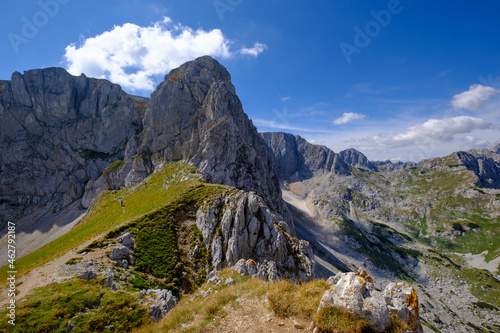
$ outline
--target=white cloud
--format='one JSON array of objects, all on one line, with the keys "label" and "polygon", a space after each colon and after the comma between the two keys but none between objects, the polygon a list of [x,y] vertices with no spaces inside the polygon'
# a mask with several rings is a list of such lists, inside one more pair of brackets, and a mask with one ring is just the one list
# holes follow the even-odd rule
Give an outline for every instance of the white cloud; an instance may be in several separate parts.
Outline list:
[{"label": "white cloud", "polygon": [[500,93],[500,90],[492,87],[486,86],[479,84],[474,85],[470,86],[469,90],[454,96],[451,102],[452,106],[456,108],[471,109],[477,109],[482,103],[490,98],[494,95]]},{"label": "white cloud", "polygon": [[85,74],[92,77],[105,78],[121,85],[126,89],[137,90],[152,90],[155,84],[153,76],[166,74],[172,69],[199,56],[208,55],[223,58],[229,58],[235,55],[230,49],[232,43],[219,29],[207,30],[199,29],[195,30],[187,26],[172,23],[171,18],[165,17],[162,21],[156,22],[147,27],[143,27],[130,23],[123,24],[94,37],[84,39],[79,46],[72,44],[66,47],[64,58],[69,72],[74,75]]},{"label": "white cloud", "polygon": [[336,125],[346,124],[347,123],[353,120],[357,120],[364,119],[366,116],[362,114],[347,112],[348,113],[343,113],[343,115],[339,118],[333,121],[335,122],[332,122]]},{"label": "white cloud", "polygon": [[285,97],[281,97],[282,102],[285,102],[287,101],[292,97],[288,96],[283,96]]},{"label": "white cloud", "polygon": [[244,47],[240,49],[239,53],[242,55],[250,55],[256,57],[266,49],[267,49],[267,45],[260,43],[256,42],[252,48],[246,48]]},{"label": "white cloud", "polygon": [[410,127],[406,132],[394,135],[390,134],[380,134],[373,137],[373,140],[380,145],[390,147],[399,147],[432,142],[439,143],[449,142],[454,139],[454,135],[471,133],[476,130],[492,129],[493,125],[489,122],[483,119],[467,116],[459,116],[446,119],[430,119],[424,123]]}]

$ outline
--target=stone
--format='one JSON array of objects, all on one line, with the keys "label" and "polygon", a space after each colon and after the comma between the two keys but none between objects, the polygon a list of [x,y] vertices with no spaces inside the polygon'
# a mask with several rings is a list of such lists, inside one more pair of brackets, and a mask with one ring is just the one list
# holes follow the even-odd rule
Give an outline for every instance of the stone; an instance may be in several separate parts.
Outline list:
[{"label": "stone", "polygon": [[303,325],[298,322],[299,321],[293,320],[293,325],[295,329],[304,329]]},{"label": "stone", "polygon": [[174,296],[170,290],[153,290],[156,295],[155,299],[155,303],[150,306],[148,310],[150,314],[150,318],[154,321],[157,321],[164,317],[166,314],[178,304],[178,299]]},{"label": "stone", "polygon": [[114,290],[117,289],[117,286],[113,283],[114,279],[114,274],[112,270],[109,270],[106,276],[103,280],[102,283],[107,287]]},{"label": "stone", "polygon": [[134,242],[132,237],[133,237],[131,233],[125,233],[124,235],[120,236],[116,241],[122,244],[126,247],[130,249],[132,249],[134,246]]},{"label": "stone", "polygon": [[422,333],[422,327],[420,323],[418,309],[418,298],[413,288],[407,284],[401,283],[391,283],[381,292],[374,290],[372,279],[364,269],[360,268],[357,273],[340,273],[335,276],[335,282],[329,290],[325,292],[320,302],[319,309],[326,306],[333,306],[345,309],[359,316],[368,320],[378,332],[385,331],[391,324],[390,314],[393,313],[409,325],[414,333]]},{"label": "stone", "polygon": [[391,313],[396,314],[400,319],[408,324],[413,332],[422,333],[423,329],[419,319],[419,308],[418,297],[414,289],[406,283],[391,283],[385,287],[383,292],[385,300]]},{"label": "stone", "polygon": [[123,259],[122,261],[121,259],[121,266],[126,269],[127,269],[129,264],[128,265],[128,261],[127,259]]},{"label": "stone", "polygon": [[229,286],[233,285],[235,282],[236,281],[232,278],[228,278],[225,282],[226,285]]},{"label": "stone", "polygon": [[123,246],[118,246],[114,248],[113,247],[110,257],[111,260],[115,260],[117,261],[122,260],[128,258],[130,254],[130,250],[127,247]]},{"label": "stone", "polygon": [[94,270],[88,270],[90,271],[86,271],[78,275],[77,277],[81,279],[89,280],[93,279],[97,279],[98,275],[97,274]]}]

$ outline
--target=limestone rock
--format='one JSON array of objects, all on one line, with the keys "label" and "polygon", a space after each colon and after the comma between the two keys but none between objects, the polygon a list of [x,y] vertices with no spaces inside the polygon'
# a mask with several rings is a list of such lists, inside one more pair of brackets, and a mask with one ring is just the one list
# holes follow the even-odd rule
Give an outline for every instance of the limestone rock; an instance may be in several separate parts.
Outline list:
[{"label": "limestone rock", "polygon": [[77,277],[81,279],[89,280],[93,279],[97,279],[98,275],[97,274],[94,270],[88,270],[90,271],[86,271],[78,275]]},{"label": "limestone rock", "polygon": [[207,248],[211,249],[213,270],[220,270],[225,267],[234,267],[242,275],[254,276],[266,280],[275,280],[279,278],[288,278],[305,281],[309,280],[313,277],[314,261],[312,251],[308,242],[295,239],[278,223],[281,217],[271,211],[262,198],[251,192],[232,190],[214,198],[207,200],[197,211],[196,225],[202,234]]},{"label": "limestone rock", "polygon": [[419,306],[417,294],[412,287],[404,283],[391,283],[383,290],[385,301],[388,305],[389,312],[396,314],[400,319],[408,324],[413,332],[421,333],[423,330],[419,320]]},{"label": "limestone rock", "polygon": [[378,332],[383,331],[391,325],[390,313],[394,313],[403,321],[407,322],[414,333],[422,333],[422,326],[420,325],[418,309],[418,298],[413,288],[408,285],[400,283],[391,283],[385,288],[383,292],[379,292],[374,289],[372,279],[363,268],[356,273],[341,273],[337,274],[335,284],[324,294],[319,307],[332,306],[343,308],[369,321]]},{"label": "limestone rock", "polygon": [[174,296],[170,290],[163,289],[163,290],[157,289],[159,290],[147,290],[145,293],[146,298],[146,302],[152,300],[154,303],[150,306],[148,310],[150,314],[150,318],[155,321],[157,321],[164,317],[166,314],[178,304],[178,299]]},{"label": "limestone rock", "polygon": [[47,68],[12,74],[12,81],[1,81],[0,87],[0,201],[5,203],[0,211],[0,221],[15,220],[33,211],[46,209],[48,214],[53,215],[82,197],[86,183],[92,179],[97,179],[111,162],[123,157],[125,146],[128,140],[142,130],[140,113],[134,104],[134,100],[117,85],[105,80],[88,78],[84,74],[78,77],[72,76],[61,68]]},{"label": "limestone rock", "polygon": [[122,260],[128,258],[130,254],[130,250],[127,247],[123,246],[118,246],[114,248],[113,247],[110,257],[111,260],[115,260],[117,261]]},{"label": "limestone rock", "polygon": [[102,283],[107,287],[111,289],[116,290],[117,288],[117,286],[113,283],[114,279],[114,274],[112,270],[109,270],[106,276],[103,280]]}]

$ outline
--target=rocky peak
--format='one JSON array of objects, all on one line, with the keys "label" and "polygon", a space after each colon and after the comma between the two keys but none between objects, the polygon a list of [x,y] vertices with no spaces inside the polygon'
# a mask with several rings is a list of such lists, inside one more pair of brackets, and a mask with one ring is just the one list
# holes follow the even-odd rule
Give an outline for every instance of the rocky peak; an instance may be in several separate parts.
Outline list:
[{"label": "rocky peak", "polygon": [[245,113],[231,81],[230,75],[224,67],[211,57],[205,56],[189,62],[170,72],[151,95],[143,121],[144,131],[129,141],[125,154],[125,164],[116,174],[105,175],[102,179],[88,187],[84,202],[87,206],[91,199],[100,191],[125,185],[130,186],[142,180],[158,166],[165,162],[182,160],[200,170],[207,182],[229,185],[245,191],[253,191],[264,199],[271,208],[285,215],[284,219],[288,220],[286,207],[281,198],[279,184],[273,160],[264,141]]},{"label": "rocky peak", "polygon": [[366,156],[357,150],[353,148],[351,148],[342,151],[338,153],[340,158],[346,163],[356,167],[359,168],[364,168],[368,169],[372,171],[378,171],[377,167],[370,161],[368,159]]},{"label": "rocky peak", "polygon": [[297,135],[279,132],[267,132],[261,134],[266,141],[273,154],[279,175],[280,180],[292,182],[307,179],[318,173],[326,173],[333,172],[337,174],[347,175],[351,173],[349,167],[340,156],[324,146],[311,144],[301,137]]}]

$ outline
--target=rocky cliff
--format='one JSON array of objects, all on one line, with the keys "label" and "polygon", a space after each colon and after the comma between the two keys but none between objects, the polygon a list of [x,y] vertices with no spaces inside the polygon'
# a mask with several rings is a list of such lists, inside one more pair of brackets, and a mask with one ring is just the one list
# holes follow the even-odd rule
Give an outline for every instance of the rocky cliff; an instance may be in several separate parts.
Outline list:
[{"label": "rocky cliff", "polygon": [[[47,68],[12,74],[12,81],[1,81],[0,86],[0,217],[2,229],[7,220],[14,221],[32,214],[29,223],[35,223],[48,215],[55,216],[62,209],[70,205],[82,197],[85,186],[89,180],[98,178],[106,167],[113,161],[123,157],[126,144],[130,138],[140,132],[142,124],[139,110],[131,97],[121,90],[120,86],[105,80],[87,78],[84,74],[76,78],[60,68]],[[56,217],[51,223],[58,222]]]}]

